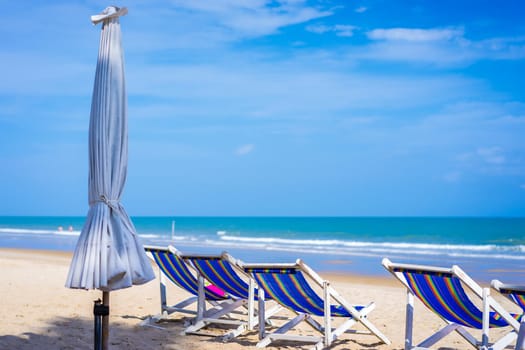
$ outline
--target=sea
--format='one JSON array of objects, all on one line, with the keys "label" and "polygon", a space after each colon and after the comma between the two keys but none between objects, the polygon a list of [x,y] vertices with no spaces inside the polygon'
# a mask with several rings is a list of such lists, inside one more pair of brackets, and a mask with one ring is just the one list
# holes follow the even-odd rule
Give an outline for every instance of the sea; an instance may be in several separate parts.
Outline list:
[{"label": "sea", "polygon": [[[388,272],[381,265],[382,258],[387,258],[394,262],[449,267],[456,264],[474,278],[482,282],[498,279],[507,283],[525,284],[525,218],[431,217],[131,217],[143,244],[162,246],[173,245],[185,253],[218,254],[225,251],[246,262],[292,262],[300,258],[319,272],[343,273],[376,276],[388,276]],[[5,217],[0,217],[0,247],[65,251],[74,251],[86,217]]]}]

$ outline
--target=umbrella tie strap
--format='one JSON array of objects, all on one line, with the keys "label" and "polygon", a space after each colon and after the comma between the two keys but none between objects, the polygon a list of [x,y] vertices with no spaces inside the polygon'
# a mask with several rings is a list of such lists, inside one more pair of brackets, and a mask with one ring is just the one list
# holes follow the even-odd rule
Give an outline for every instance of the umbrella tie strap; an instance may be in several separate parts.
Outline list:
[{"label": "umbrella tie strap", "polygon": [[97,15],[91,16],[91,20],[94,25],[98,24],[98,23],[111,20],[111,19],[126,15],[128,12],[127,8],[125,7],[120,8],[115,6],[109,6],[101,13]]},{"label": "umbrella tie strap", "polygon": [[104,203],[109,207],[114,210],[117,210],[119,206],[119,200],[112,200],[108,199],[105,195],[100,195],[99,200],[95,202],[100,202]]}]

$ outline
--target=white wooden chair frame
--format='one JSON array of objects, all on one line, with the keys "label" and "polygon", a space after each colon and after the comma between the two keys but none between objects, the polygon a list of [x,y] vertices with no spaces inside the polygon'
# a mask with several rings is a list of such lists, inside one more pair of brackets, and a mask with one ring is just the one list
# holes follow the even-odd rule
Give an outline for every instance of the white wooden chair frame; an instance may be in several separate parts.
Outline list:
[{"label": "white wooden chair frame", "polygon": [[[188,264],[188,268],[197,276],[198,282],[198,295],[190,297],[174,305],[167,305],[167,278],[158,265],[157,267],[159,274],[160,302],[161,310],[160,314],[155,315],[144,320],[140,325],[149,326],[153,323],[157,323],[164,320],[168,320],[170,315],[174,313],[181,313],[195,316],[189,322],[185,322],[186,326],[201,322],[205,319],[208,323],[212,323],[211,321],[231,312],[238,307],[239,301],[227,299],[223,301],[206,300],[204,289],[204,280],[192,266]],[[157,250],[166,250],[175,255],[181,255],[174,247],[169,247],[145,246],[145,248],[149,248]],[[149,251],[146,251],[146,255],[157,265],[153,257]],[[197,302],[196,310],[187,308]],[[211,309],[207,309],[207,302],[211,305]],[[181,333],[186,335],[186,329]]]},{"label": "white wooden chair frame", "polygon": [[[406,321],[405,330],[405,350],[428,349],[440,340],[452,332],[455,331],[465,339],[469,344],[478,349],[489,350],[502,350],[515,340],[520,327],[520,324],[491,296],[489,288],[483,288],[467,275],[462,269],[455,265],[450,268],[445,268],[421,265],[403,264],[392,263],[389,259],[385,258],[382,261],[382,265],[400,281],[407,289]],[[413,326],[414,304],[414,296],[402,272],[397,272],[393,270],[395,268],[402,268],[433,272],[452,274],[460,279],[460,281],[472,291],[482,302],[482,309],[483,313],[482,324],[482,337],[481,341],[477,340],[465,327],[456,323],[448,321],[440,315],[436,313],[446,324],[443,328],[433,334],[414,347],[413,342]],[[489,344],[489,312],[492,310],[496,312],[511,326],[512,330],[493,344]]]},{"label": "white wooden chair frame", "polygon": [[[295,268],[299,270],[319,287],[322,289],[324,304],[324,316],[322,316],[322,324],[316,321],[312,315],[291,310],[298,315],[290,320],[272,333],[267,333],[263,323],[260,319],[264,319],[264,290],[259,287],[259,337],[260,341],[256,344],[258,348],[266,347],[274,341],[279,340],[283,340],[310,343],[314,343],[313,349],[323,349],[329,346],[345,332],[352,333],[364,333],[349,329],[358,322],[370,331],[366,334],[372,334],[379,338],[384,344],[390,344],[390,340],[375,326],[365,317],[375,308],[375,303],[371,302],[365,307],[359,311],[349,303],[332,287],[328,281],[324,280],[313,270],[299,258],[296,263],[286,264],[245,264],[244,267],[248,269],[271,268],[282,268],[286,269],[291,268]],[[345,321],[336,328],[332,328],[331,319],[331,300],[335,301],[345,308],[353,317]],[[286,333],[303,321],[304,321],[316,331],[322,336],[313,336],[291,335]]]},{"label": "white wooden chair frame", "polygon": [[[197,316],[196,322],[184,330],[184,334],[200,334],[209,335],[203,332],[201,330],[211,324],[237,325],[238,327],[222,336],[222,340],[226,341],[234,338],[241,334],[247,330],[253,330],[259,322],[258,316],[255,307],[255,282],[251,276],[244,271],[243,267],[244,263],[240,260],[235,258],[225,252],[215,258],[225,259],[236,271],[248,278],[249,292],[248,299],[236,299],[229,305],[223,306],[215,311],[201,316]],[[236,309],[241,307],[247,308],[247,312],[241,314],[245,320],[237,318],[224,319],[220,317],[231,314]],[[263,320],[264,324],[268,323],[269,318],[282,309],[278,304],[267,312]],[[182,255],[181,257],[190,264],[188,260],[192,258],[209,257],[214,257],[207,255]],[[199,288],[204,288],[204,279],[195,267],[192,268],[199,274]],[[203,300],[200,293],[204,294],[204,290],[199,290],[199,300]]]},{"label": "white wooden chair frame", "polygon": [[[492,280],[491,283],[492,288],[496,290],[503,295],[507,295],[507,293],[503,293],[502,290],[505,290],[517,292],[525,292],[525,285],[505,284],[498,280]],[[520,329],[519,329],[515,350],[525,350],[525,314],[521,316],[520,323]],[[510,297],[509,299],[514,302]]]}]

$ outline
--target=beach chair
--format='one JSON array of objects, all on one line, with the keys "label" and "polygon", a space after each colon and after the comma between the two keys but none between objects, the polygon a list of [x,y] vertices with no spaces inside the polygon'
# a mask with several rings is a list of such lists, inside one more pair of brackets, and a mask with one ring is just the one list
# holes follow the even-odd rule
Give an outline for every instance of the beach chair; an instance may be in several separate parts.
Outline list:
[{"label": "beach chair", "polygon": [[507,297],[522,309],[522,314],[520,320],[520,328],[517,339],[516,344],[516,349],[520,350],[525,349],[525,285],[519,285],[505,284],[496,279],[491,282],[491,286],[501,294]]},{"label": "beach chair", "polygon": [[[212,284],[223,290],[232,297],[244,301],[240,306],[248,309],[245,320],[238,320],[239,327],[234,331],[227,334],[222,340],[226,340],[237,336],[246,330],[253,330],[259,321],[256,314],[255,307],[258,292],[255,286],[255,282],[252,277],[243,270],[244,263],[240,260],[236,259],[224,251],[221,255],[185,255],[181,256],[187,261],[190,261],[203,277]],[[267,323],[268,319],[281,309],[280,305],[275,305],[272,309],[265,312],[265,318],[261,321]],[[192,333],[207,325],[206,321],[204,320],[187,328],[186,331]]]},{"label": "beach chair", "polygon": [[[205,318],[212,317],[216,313],[230,310],[234,301],[224,291],[212,285],[205,286],[203,277],[195,274],[190,270],[190,266],[180,257],[180,253],[173,247],[166,247],[144,246],[147,255],[155,262],[159,269],[160,283],[161,314],[153,317],[153,321],[159,321],[163,319],[167,319],[169,315],[176,312],[193,315],[195,316],[191,322],[194,323]],[[170,281],[177,286],[191,294],[192,296],[172,306],[167,305],[166,288],[166,280]],[[210,303],[212,308],[206,311],[206,302]],[[197,309],[189,307],[197,302]]]},{"label": "beach chair", "polygon": [[[461,269],[455,265],[450,268],[393,263],[385,257],[382,262],[383,266],[399,280],[407,289],[406,321],[405,334],[405,349],[427,349],[454,331],[460,335],[475,348],[496,350],[505,348],[515,340],[519,329],[518,315],[513,315],[508,312],[490,296],[490,289],[481,287]],[[444,321],[446,325],[416,346],[413,345],[413,329],[414,295],[429,309]],[[493,343],[489,343],[489,328],[495,327],[510,327],[509,332]],[[481,330],[481,339],[477,339],[466,328]],[[482,305],[481,309],[476,306],[475,301]]]},{"label": "beach chair", "polygon": [[[372,302],[365,306],[352,305],[331,287],[329,282],[324,280],[299,258],[294,264],[244,264],[244,269],[253,276],[259,287],[259,314],[264,313],[264,306],[261,302],[266,295],[298,315],[271,333],[266,334],[264,324],[259,321],[260,340],[256,347],[265,347],[274,341],[279,340],[310,343],[314,343],[314,349],[322,349],[331,345],[333,341],[346,332],[358,333],[356,330],[349,330],[353,325],[360,323],[385,344],[390,344],[388,338],[384,335],[367,319],[367,315],[375,308],[375,304]],[[286,334],[304,321],[320,335],[304,335]],[[332,328],[332,317],[342,321],[337,328]]]}]

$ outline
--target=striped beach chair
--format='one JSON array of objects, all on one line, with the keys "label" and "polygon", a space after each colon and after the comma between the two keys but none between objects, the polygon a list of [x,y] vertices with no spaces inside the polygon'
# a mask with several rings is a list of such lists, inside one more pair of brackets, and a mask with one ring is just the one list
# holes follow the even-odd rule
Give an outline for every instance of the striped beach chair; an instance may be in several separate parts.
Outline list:
[{"label": "striped beach chair", "polygon": [[[298,315],[271,333],[266,334],[264,327],[259,323],[261,338],[256,347],[264,347],[277,340],[285,340],[297,342],[313,343],[315,349],[321,349],[330,346],[332,342],[346,332],[352,332],[351,327],[358,323],[365,327],[383,343],[390,344],[388,338],[379,331],[366,317],[375,307],[373,301],[365,306],[358,306],[350,304],[331,286],[329,282],[324,280],[301,260],[299,258],[294,264],[245,264],[244,269],[253,276],[259,287],[259,300],[264,300],[264,296],[268,296]],[[286,334],[291,330],[304,321],[321,335],[317,336]],[[343,321],[336,328],[332,328],[332,318]],[[261,314],[264,309],[260,309]]]},{"label": "striped beach chair", "polygon": [[[205,318],[213,317],[214,314],[218,312],[231,309],[231,305],[234,301],[222,290],[212,285],[205,286],[203,277],[199,276],[190,270],[190,266],[180,257],[180,253],[174,247],[166,247],[144,246],[147,255],[155,262],[159,269],[160,283],[161,314],[153,317],[154,322],[165,319],[171,314],[177,312],[194,315],[193,323]],[[191,294],[192,296],[172,306],[167,305],[166,286],[167,279],[175,285]],[[210,310],[206,310],[206,301],[213,306]],[[193,303],[198,303],[196,308],[189,308]]]},{"label": "striped beach chair", "polygon": [[[489,288],[482,288],[461,269],[455,265],[450,268],[394,263],[385,258],[382,262],[383,266],[397,278],[407,289],[406,327],[405,334],[405,349],[427,349],[455,330],[470,344],[476,349],[503,349],[515,340],[519,329],[518,315],[511,314],[491,297]],[[413,345],[413,330],[414,296],[418,298],[426,307],[445,321],[446,325],[441,329],[416,346]],[[489,328],[495,327],[510,327],[509,332],[495,342],[489,343]],[[468,328],[481,330],[481,339],[477,339],[467,330]],[[478,308],[471,296],[477,298],[482,304],[482,309]],[[470,293],[468,295],[465,286]]]},{"label": "striped beach chair", "polygon": [[[253,278],[243,270],[244,263],[240,260],[236,259],[224,251],[221,255],[185,255],[181,256],[187,261],[190,261],[203,277],[212,284],[223,290],[229,295],[245,302],[239,306],[247,307],[248,311],[245,321],[240,321],[240,327],[236,330],[226,335],[223,340],[235,337],[240,334],[246,329],[251,330],[260,322],[267,323],[269,318],[279,311],[281,308],[278,304],[264,313],[265,319],[258,320],[255,308],[255,303],[258,299],[257,295],[258,293]],[[206,326],[205,322],[202,322],[188,327],[188,331],[194,331],[201,327]]]},{"label": "striped beach chair", "polygon": [[516,349],[520,350],[525,349],[525,285],[517,285],[507,284],[503,283],[498,280],[493,280],[490,285],[501,294],[507,297],[522,309],[520,328],[516,345]]}]

